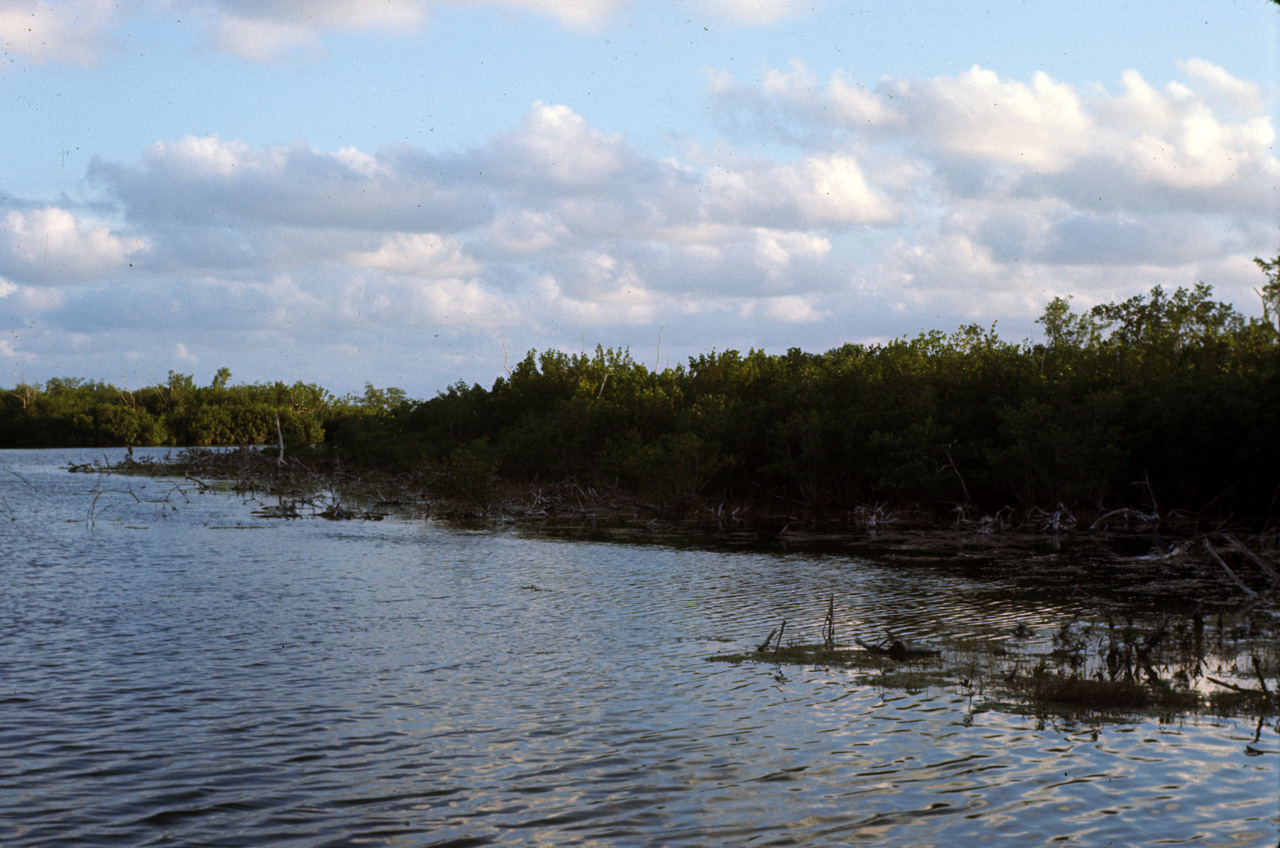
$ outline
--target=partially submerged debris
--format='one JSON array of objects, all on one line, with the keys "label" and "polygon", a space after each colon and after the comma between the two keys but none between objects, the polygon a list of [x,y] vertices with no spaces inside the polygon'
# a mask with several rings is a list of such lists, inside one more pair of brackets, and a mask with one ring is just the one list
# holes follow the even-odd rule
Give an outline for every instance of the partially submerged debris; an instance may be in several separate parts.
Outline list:
[{"label": "partially submerged debris", "polygon": [[[1046,653],[1038,644],[1013,654],[1002,641],[976,650],[973,645],[938,648],[915,647],[893,634],[875,643],[854,637],[855,648],[840,646],[835,640],[835,596],[829,597],[820,643],[782,643],[783,627],[775,628],[754,651],[709,657],[714,661],[841,668],[855,672],[857,684],[912,689],[936,686],[951,688],[968,695],[986,694],[996,703],[1031,705],[1035,710],[1106,713],[1152,710],[1162,714],[1207,710],[1221,714],[1246,712],[1263,716],[1280,712],[1280,691],[1267,680],[1280,672],[1280,655],[1268,650],[1262,633],[1265,660],[1256,652],[1250,656],[1257,688],[1210,675],[1203,610],[1198,605],[1186,620],[1178,623],[1166,611],[1153,626],[1139,627],[1132,620],[1120,627],[1109,616],[1106,624],[1082,622],[1078,613],[1052,631],[1052,650]],[[1219,615],[1216,662],[1220,670],[1226,657],[1239,654],[1223,638],[1239,639],[1239,629],[1226,624]],[[1034,633],[1021,621],[1010,633],[1025,643]],[[1225,673],[1238,679],[1243,672],[1234,665]]]},{"label": "partially submerged debris", "polygon": [[902,640],[891,636],[877,645],[868,644],[859,638],[855,638],[855,642],[865,650],[873,654],[888,656],[891,659],[899,661],[915,658],[939,656],[941,652],[937,650],[921,648],[910,646]]}]

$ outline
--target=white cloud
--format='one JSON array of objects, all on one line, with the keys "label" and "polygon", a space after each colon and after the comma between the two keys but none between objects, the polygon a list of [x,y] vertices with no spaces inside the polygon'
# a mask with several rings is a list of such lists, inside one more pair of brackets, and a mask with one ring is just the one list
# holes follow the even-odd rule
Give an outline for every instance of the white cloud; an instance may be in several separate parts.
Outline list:
[{"label": "white cloud", "polygon": [[464,255],[461,245],[456,239],[446,239],[431,233],[397,233],[384,239],[382,245],[375,250],[349,253],[348,260],[353,264],[378,268],[390,272],[431,278],[464,277],[477,273],[481,268],[480,264]]},{"label": "white cloud", "polygon": [[[1150,182],[1175,189],[1198,190],[1220,188],[1237,181],[1268,172],[1273,181],[1279,173],[1272,149],[1276,136],[1268,116],[1259,113],[1235,122],[1221,120],[1203,96],[1175,82],[1158,92],[1134,70],[1123,74],[1124,94],[1100,104],[1099,112],[1112,124],[1104,139],[1104,149],[1117,164]],[[1199,79],[1212,78],[1214,88],[1220,90],[1234,80],[1222,70],[1201,62],[1195,66]]]},{"label": "white cloud", "polygon": [[105,224],[84,224],[68,211],[54,206],[24,212],[15,210],[5,213],[0,220],[0,271],[10,278],[31,283],[53,285],[91,281],[118,270],[135,254],[144,252],[146,245],[143,239],[124,237],[112,232]]},{"label": "white cloud", "polygon": [[[866,124],[881,125],[898,122],[902,118],[889,104],[884,96],[865,88],[842,72],[834,73],[824,87],[807,71],[802,61],[796,60],[791,63],[789,71],[775,69],[768,72],[761,86],[761,94],[812,120],[823,121],[829,120],[850,125]],[[732,84],[727,80],[720,85]]]},{"label": "white cloud", "polygon": [[66,298],[64,291],[54,288],[44,287],[20,286],[0,276],[0,300],[6,301],[15,314],[23,316],[37,315],[55,310],[65,304]]},{"label": "white cloud", "polygon": [[615,176],[626,166],[631,155],[624,145],[620,134],[609,136],[589,127],[584,119],[565,106],[537,102],[526,114],[523,124],[517,131],[501,137],[492,145],[490,169],[500,171],[510,179],[527,181],[535,185],[550,182],[567,188],[598,187]]},{"label": "white cloud", "polygon": [[1057,171],[1066,167],[1079,155],[1089,149],[1091,121],[1078,94],[1067,84],[1055,82],[1042,72],[1037,72],[1030,83],[1000,80],[994,72],[976,67],[958,77],[927,80],[900,80],[887,85],[914,130],[927,138],[940,150],[1041,171]]},{"label": "white cloud", "polygon": [[17,55],[37,64],[56,62],[77,65],[92,65],[110,42],[110,32],[136,5],[126,0],[64,0],[60,2],[41,2],[22,0],[3,0],[0,4],[0,46],[6,52]]},{"label": "white cloud", "polygon": [[[424,323],[429,326],[441,327],[460,326],[490,328],[508,325],[518,320],[518,314],[511,304],[499,296],[486,290],[478,281],[450,279],[408,285],[406,302],[410,309],[408,324]],[[404,316],[397,322],[390,314],[382,316],[383,322],[405,323]],[[393,302],[392,309],[399,309],[398,303]]]},{"label": "white cloud", "polygon": [[[563,105],[535,103],[514,127],[471,149],[438,155],[417,148],[321,151],[300,144],[260,147],[212,136],[158,142],[133,163],[95,161],[88,173],[94,200],[116,215],[103,220],[56,207],[0,209],[0,316],[19,328],[32,315],[51,329],[17,336],[12,349],[45,358],[61,355],[52,338],[72,338],[104,361],[133,350],[145,361],[175,361],[179,343],[207,364],[230,333],[276,364],[296,355],[300,378],[320,380],[331,363],[354,360],[353,368],[419,368],[501,367],[501,345],[576,346],[594,327],[601,342],[656,341],[658,327],[691,349],[759,344],[818,346],[999,318],[1003,331],[1024,334],[1051,295],[1075,293],[1080,304],[1127,297],[1152,285],[1216,284],[1220,297],[1250,309],[1258,276],[1247,259],[1274,249],[1277,167],[1271,118],[1251,104],[1249,87],[1206,63],[1186,64],[1186,81],[1158,89],[1127,73],[1115,91],[1068,86],[1041,74],[1022,82],[977,69],[947,79],[883,80],[869,88],[840,73],[818,82],[797,65],[765,76],[754,89],[719,75],[711,83],[710,99],[760,122],[742,138],[664,158],[649,155]],[[803,145],[779,156],[778,140]]]},{"label": "white cloud", "polygon": [[240,141],[189,137],[173,143],[159,142],[147,151],[139,165],[131,167],[95,159],[89,170],[89,181],[118,200],[132,219],[221,228],[244,226],[248,221],[279,226],[354,230],[441,231],[468,227],[491,215],[486,197],[434,158],[401,151],[370,155],[349,149],[327,154],[301,145],[252,149]]},{"label": "white cloud", "polygon": [[761,318],[786,324],[817,322],[830,313],[818,310],[810,298],[796,295],[772,297],[749,302],[744,312],[744,317],[753,318]]},{"label": "white cloud", "polygon": [[706,187],[710,195],[710,204],[724,220],[766,223],[788,222],[814,225],[883,223],[892,219],[896,213],[892,205],[870,188],[856,160],[848,156],[839,155],[826,157],[811,157],[781,165],[769,163],[750,163],[743,167],[713,169],[707,176]]},{"label": "white cloud", "polygon": [[30,363],[36,360],[37,356],[32,353],[20,350],[13,339],[0,339],[0,358],[15,360],[19,360]]},{"label": "white cloud", "polygon": [[[586,30],[595,29],[614,16],[629,4],[626,0],[497,0],[499,5],[516,9],[527,10],[550,16],[573,28]],[[441,0],[464,5],[490,5],[486,0]]]},{"label": "white cloud", "polygon": [[570,236],[570,231],[558,217],[550,213],[531,210],[510,208],[502,211],[495,217],[490,233],[495,246],[509,254],[529,254],[551,249],[563,242]]},{"label": "white cloud", "polygon": [[[219,50],[252,62],[272,62],[287,58],[316,59],[322,54],[322,35],[334,32],[375,32],[398,35],[418,33],[427,25],[433,6],[493,6],[550,17],[577,31],[598,29],[628,5],[626,0],[379,0],[309,0],[300,3],[283,0],[209,0],[175,5],[168,0],[1,0],[0,5],[0,47],[33,63],[55,62],[91,66],[114,45],[113,30],[129,19],[163,16],[179,11],[182,18],[199,21],[211,45]],[[726,2],[725,15],[742,18],[737,6],[749,7],[758,4]]]},{"label": "white cloud", "polygon": [[700,0],[700,4],[712,15],[737,23],[753,25],[765,25],[774,23],[795,13],[795,5],[788,0]]},{"label": "white cloud", "polygon": [[[545,326],[594,327],[650,323],[658,314],[659,299],[645,287],[632,268],[619,266],[611,257],[595,257],[594,288],[577,295],[566,293],[557,278],[549,273],[540,275],[534,282],[531,293],[535,299],[535,309]],[[574,288],[581,288],[576,282]]]},{"label": "white cloud", "polygon": [[1220,67],[1202,59],[1195,58],[1179,63],[1179,67],[1191,77],[1204,83],[1210,93],[1219,96],[1234,109],[1244,114],[1257,114],[1264,111],[1265,105],[1263,94],[1257,84],[1236,78]]},{"label": "white cloud", "polygon": [[210,25],[210,40],[217,49],[243,59],[261,63],[267,63],[292,57],[313,60],[319,58],[321,52],[314,27],[294,22],[241,16],[231,14],[216,18]]},{"label": "white cloud", "polygon": [[757,228],[754,233],[755,237],[754,262],[772,278],[779,279],[789,272],[794,261],[819,260],[827,256],[831,250],[831,243],[827,238],[803,232],[788,232]]}]

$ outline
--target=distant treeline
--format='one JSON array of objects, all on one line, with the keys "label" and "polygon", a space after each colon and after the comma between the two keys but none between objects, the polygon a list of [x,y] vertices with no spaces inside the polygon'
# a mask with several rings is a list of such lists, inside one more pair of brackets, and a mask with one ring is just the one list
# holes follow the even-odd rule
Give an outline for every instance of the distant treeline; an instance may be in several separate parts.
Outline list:
[{"label": "distant treeline", "polygon": [[171,375],[169,384],[131,393],[100,384],[52,381],[42,390],[21,386],[6,393],[0,424],[0,444],[9,445],[261,443],[274,441],[277,412],[287,440],[320,443],[349,463],[404,471],[445,493],[483,503],[499,481],[614,484],[673,508],[699,499],[831,512],[884,501],[947,510],[954,504],[982,509],[1067,507],[1081,517],[1119,506],[1272,521],[1280,504],[1280,265],[1258,261],[1267,276],[1263,318],[1245,318],[1203,284],[1166,294],[1162,289],[1077,314],[1065,299],[1054,299],[1040,319],[1046,341],[1006,343],[991,329],[973,325],[878,345],[848,345],[823,353],[713,352],[655,373],[624,352],[598,347],[593,354],[531,353],[490,388],[460,383],[426,401],[409,401],[400,390],[367,388],[365,397],[334,398],[311,385],[227,386],[224,372],[210,388],[195,388],[187,377]]},{"label": "distant treeline", "polygon": [[383,416],[406,405],[404,392],[397,389],[380,390],[367,385],[365,395],[336,398],[322,388],[306,383],[230,385],[231,372],[223,367],[209,387],[196,386],[191,376],[170,372],[165,383],[137,389],[120,388],[111,384],[71,378],[50,379],[42,388],[24,383],[5,391],[0,403],[0,447],[209,446],[275,444],[281,434],[289,445],[313,445],[323,443],[326,423],[336,417]]}]

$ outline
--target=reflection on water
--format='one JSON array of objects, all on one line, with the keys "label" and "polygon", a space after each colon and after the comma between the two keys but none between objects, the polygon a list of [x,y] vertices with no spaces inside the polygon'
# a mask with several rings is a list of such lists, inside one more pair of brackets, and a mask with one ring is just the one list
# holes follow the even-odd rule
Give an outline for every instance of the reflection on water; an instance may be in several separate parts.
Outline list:
[{"label": "reflection on water", "polygon": [[852,671],[708,663],[709,654],[752,648],[783,617],[795,638],[818,639],[828,596],[836,595],[841,633],[877,635],[888,629],[925,643],[942,633],[993,640],[1019,620],[1044,633],[1081,610],[1062,592],[1056,601],[1015,593],[1016,574],[840,556],[713,551],[536,538],[509,531],[463,531],[420,521],[330,522],[259,519],[234,496],[176,491],[174,482],[66,474],[67,452],[0,452],[0,843],[6,845],[685,845],[964,844],[1008,838],[1013,844],[1132,845],[1169,841],[1208,845],[1275,845],[1279,834],[1277,728],[1242,718],[1139,719],[1094,723],[981,710],[966,692],[944,686],[909,692],[859,683]]}]

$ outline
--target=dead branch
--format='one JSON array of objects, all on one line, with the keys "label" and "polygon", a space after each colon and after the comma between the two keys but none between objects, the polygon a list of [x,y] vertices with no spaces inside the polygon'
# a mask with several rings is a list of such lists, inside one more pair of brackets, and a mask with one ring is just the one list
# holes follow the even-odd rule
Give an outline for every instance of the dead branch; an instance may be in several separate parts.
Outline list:
[{"label": "dead branch", "polygon": [[279,450],[277,462],[277,468],[281,467],[284,462],[285,452],[285,448],[280,419],[277,411],[275,418],[278,438],[278,446]]},{"label": "dead branch", "polygon": [[1229,543],[1248,559],[1253,562],[1263,570],[1273,582],[1280,582],[1280,574],[1272,566],[1259,556],[1255,554],[1236,538],[1230,534],[1226,534],[1225,537]]},{"label": "dead branch", "polygon": [[1258,657],[1255,653],[1251,658],[1254,669],[1264,694],[1270,694],[1267,685],[1265,677]]},{"label": "dead branch", "polygon": [[1258,595],[1238,578],[1212,546],[1207,537],[1203,537],[1201,542],[1205,548],[1236,585],[1242,589],[1250,598],[1258,598]]},{"label": "dead branch", "polygon": [[1213,677],[1206,675],[1204,679],[1216,685],[1230,689],[1237,692],[1254,695],[1267,695],[1266,691],[1243,687],[1234,684],[1219,680]]}]

